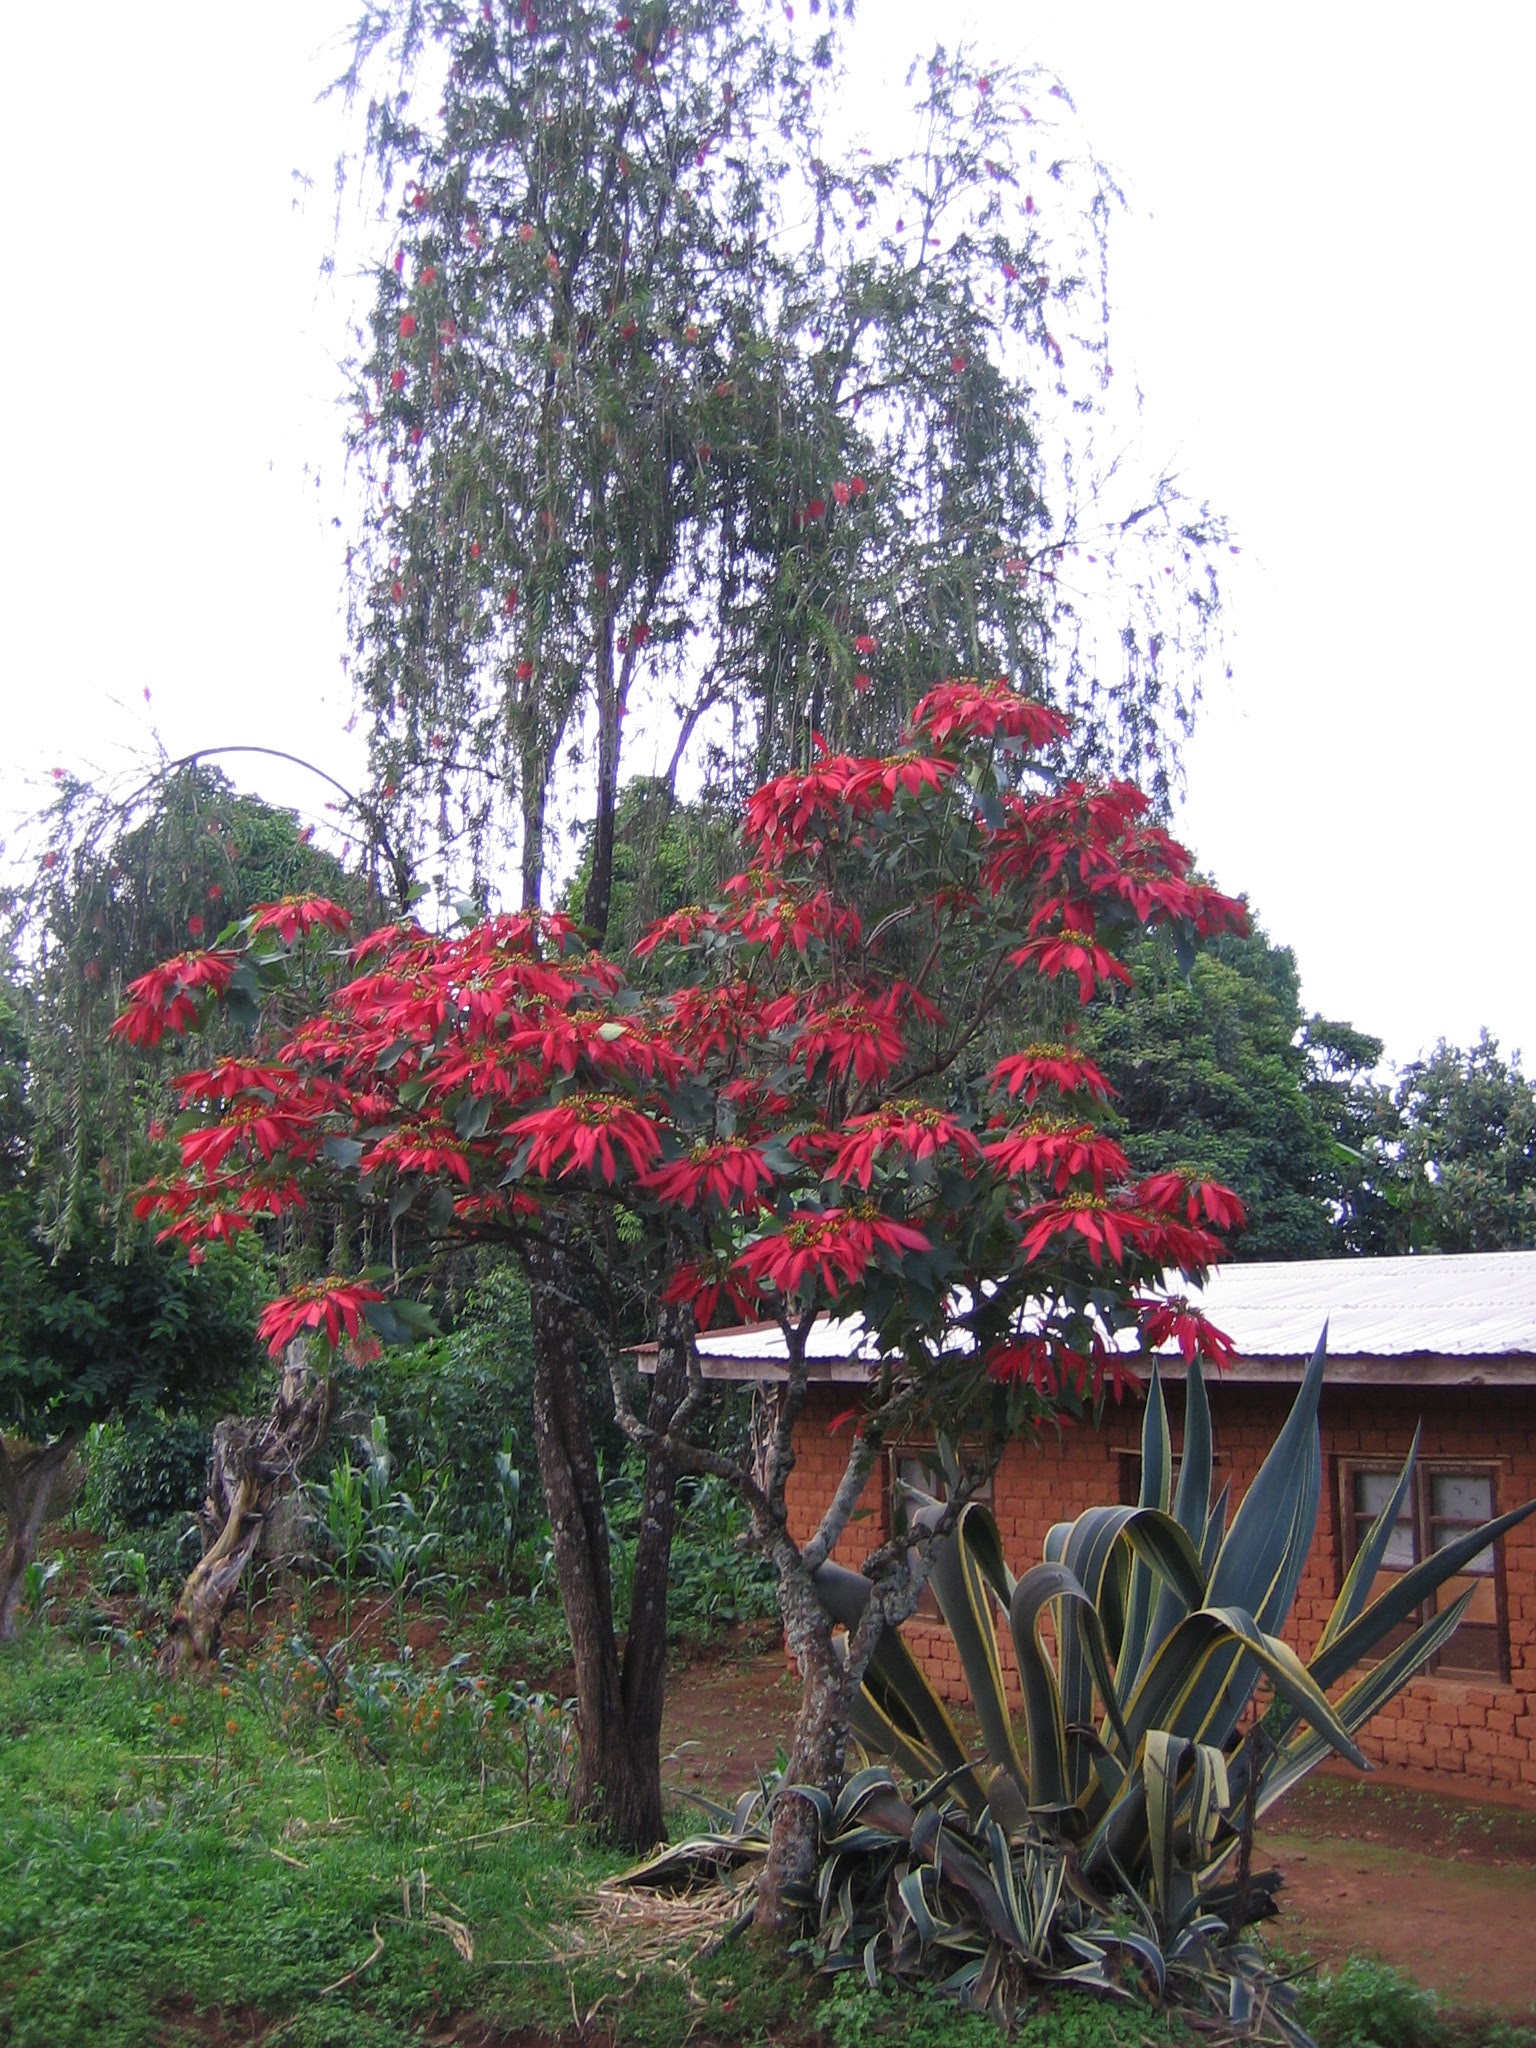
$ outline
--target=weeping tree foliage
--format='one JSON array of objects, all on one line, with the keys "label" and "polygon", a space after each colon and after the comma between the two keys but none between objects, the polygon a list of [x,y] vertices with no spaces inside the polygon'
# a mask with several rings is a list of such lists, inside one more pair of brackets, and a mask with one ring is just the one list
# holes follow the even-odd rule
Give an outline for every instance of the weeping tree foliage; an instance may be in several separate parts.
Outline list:
[{"label": "weeping tree foliage", "polygon": [[600,936],[610,919],[616,800],[625,763],[675,790],[684,761],[736,796],[810,752],[815,732],[855,748],[889,744],[936,673],[1002,673],[1077,716],[1067,760],[1126,769],[1165,794],[1218,600],[1213,560],[1224,533],[1165,476],[1132,480],[1099,445],[1111,430],[1103,255],[1113,187],[1080,143],[1061,87],[941,51],[913,71],[911,139],[873,149],[843,141],[829,116],[841,93],[836,0],[801,29],[765,0],[651,0],[627,13],[577,0],[380,0],[361,17],[346,88],[367,101],[367,146],[393,236],[357,346],[353,445],[366,505],[351,561],[355,647],[378,779],[403,839],[465,847],[483,877],[507,831],[520,839],[524,903],[543,887],[556,785],[592,831],[583,915]]},{"label": "weeping tree foliage", "polygon": [[160,1141],[150,1134],[175,1107],[166,1082],[176,1062],[134,1050],[109,1034],[128,983],[166,957],[211,945],[225,925],[246,915],[254,905],[295,894],[336,896],[364,919],[378,892],[316,844],[294,814],[239,792],[219,770],[195,759],[156,771],[130,792],[106,791],[61,772],[53,804],[39,823],[42,843],[31,879],[7,903],[8,953],[15,964],[16,1000],[26,1011],[27,1103],[34,1225],[45,1246],[60,1252],[88,1220],[122,1230],[129,1196],[159,1163]]}]

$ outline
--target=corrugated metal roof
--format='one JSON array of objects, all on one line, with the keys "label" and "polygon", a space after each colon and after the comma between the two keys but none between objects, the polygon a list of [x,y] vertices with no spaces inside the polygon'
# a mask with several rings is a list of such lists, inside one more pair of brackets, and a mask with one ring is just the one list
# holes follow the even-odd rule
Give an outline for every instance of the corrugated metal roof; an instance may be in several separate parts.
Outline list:
[{"label": "corrugated metal roof", "polygon": [[1240,1356],[1283,1358],[1310,1354],[1325,1320],[1329,1326],[1329,1356],[1398,1358],[1419,1355],[1478,1358],[1536,1354],[1536,1251],[1225,1265],[1214,1273],[1198,1298],[1213,1322],[1231,1337]]},{"label": "corrugated metal roof", "polygon": [[[1536,1357],[1536,1251],[1483,1255],[1424,1255],[1394,1258],[1231,1264],[1214,1273],[1203,1291],[1191,1289],[1214,1323],[1232,1339],[1239,1360],[1295,1360],[1309,1356],[1326,1321],[1331,1359],[1487,1359]],[[697,1340],[701,1361],[722,1377],[747,1377],[750,1363],[782,1370],[786,1346],[777,1325],[766,1324],[705,1334]],[[807,1356],[818,1368],[813,1377],[862,1378],[862,1367],[877,1355],[860,1318],[820,1318],[808,1337]]]}]

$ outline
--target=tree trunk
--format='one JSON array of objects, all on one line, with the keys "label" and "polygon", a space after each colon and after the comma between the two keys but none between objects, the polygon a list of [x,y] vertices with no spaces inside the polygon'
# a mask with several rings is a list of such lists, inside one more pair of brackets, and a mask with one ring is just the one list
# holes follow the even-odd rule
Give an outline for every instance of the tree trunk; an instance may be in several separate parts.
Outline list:
[{"label": "tree trunk", "polygon": [[326,1438],[334,1399],[334,1380],[311,1370],[304,1339],[290,1343],[269,1414],[258,1426],[239,1418],[225,1418],[214,1429],[207,1496],[200,1512],[204,1550],[182,1590],[159,1652],[160,1668],[167,1676],[186,1672],[206,1673],[216,1662],[223,1617],[261,1540],[272,1509],[296,1486],[302,1466]]},{"label": "tree trunk", "polygon": [[604,944],[611,910],[620,739],[619,726],[619,682],[615,675],[611,616],[601,619],[596,637],[594,690],[598,719],[596,787],[591,845],[591,867],[584,898],[582,920],[597,946]]},{"label": "tree trunk", "polygon": [[[797,1660],[803,1690],[784,1784],[809,1784],[835,1797],[843,1782],[852,1711],[858,1688],[837,1648],[834,1623],[818,1597],[809,1576],[797,1557],[780,1560],[779,1598],[789,1647]],[[794,1931],[813,1894],[819,1851],[817,1816],[809,1801],[791,1794],[778,1799],[767,1858],[758,1885],[753,1923],[754,1934],[776,1940]]]},{"label": "tree trunk", "polygon": [[[661,1732],[665,1698],[669,1571],[676,1510],[676,1468],[674,1459],[658,1446],[648,1454],[644,1473],[640,1527],[637,1538],[629,1624],[623,1664],[624,1708],[632,1754],[648,1788],[646,1814],[652,1844],[665,1838],[661,1807]],[[686,1393],[691,1330],[688,1311],[676,1306],[663,1307],[656,1366],[646,1417],[648,1425],[663,1437]]]},{"label": "tree trunk", "polygon": [[31,1562],[55,1482],[80,1433],[67,1432],[49,1444],[29,1451],[11,1452],[0,1438],[0,1506],[4,1509],[6,1540],[0,1552],[0,1641],[13,1637],[28,1566]]},{"label": "tree trunk", "polygon": [[665,1649],[666,1574],[673,1518],[671,1466],[657,1455],[648,1460],[629,1652],[621,1662],[614,1627],[609,1545],[596,1449],[591,1430],[569,1262],[560,1243],[547,1238],[528,1250],[534,1365],[534,1430],[560,1592],[572,1644],[580,1753],[571,1795],[572,1810],[620,1846],[642,1852],[663,1839],[659,1744]]}]

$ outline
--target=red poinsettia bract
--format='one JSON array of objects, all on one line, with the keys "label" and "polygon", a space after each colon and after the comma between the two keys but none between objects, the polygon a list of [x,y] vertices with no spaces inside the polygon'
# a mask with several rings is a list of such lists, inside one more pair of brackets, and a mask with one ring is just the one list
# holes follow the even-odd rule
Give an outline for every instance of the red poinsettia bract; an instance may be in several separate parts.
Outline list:
[{"label": "red poinsettia bract", "polygon": [[834,1297],[847,1285],[858,1281],[881,1249],[898,1254],[932,1249],[924,1232],[881,1214],[858,1209],[794,1210],[781,1225],[752,1243],[733,1261],[734,1269],[761,1287],[772,1287],[788,1297],[819,1285]]},{"label": "red poinsettia bract", "polygon": [[606,1183],[616,1180],[622,1160],[637,1175],[655,1162],[661,1154],[661,1137],[654,1122],[626,1098],[606,1093],[573,1093],[554,1106],[514,1120],[507,1135],[531,1141],[526,1169],[547,1178],[563,1177],[575,1171],[596,1171]]},{"label": "red poinsettia bract", "polygon": [[640,1184],[662,1202],[691,1208],[711,1199],[726,1207],[735,1202],[754,1209],[762,1191],[773,1185],[774,1173],[761,1151],[747,1140],[731,1139],[715,1143],[698,1143],[681,1158],[650,1169],[640,1177]]},{"label": "red poinsettia bract", "polygon": [[[889,991],[872,996],[856,996],[827,1003],[814,1011],[792,1043],[789,1059],[803,1065],[808,1076],[824,1061],[828,1074],[837,1079],[851,1072],[860,1084],[886,1078],[905,1054],[905,1041],[895,1019],[896,997]],[[792,995],[764,1018],[771,1025],[787,1021],[803,1008],[802,999]]]},{"label": "red poinsettia bract", "polygon": [[1026,1107],[1032,1106],[1047,1086],[1065,1096],[1083,1093],[1107,1102],[1113,1091],[1100,1069],[1088,1059],[1073,1052],[1069,1045],[1061,1043],[1035,1043],[998,1061],[991,1075],[992,1086],[1022,1098]]},{"label": "red poinsettia bract", "polygon": [[1065,1193],[1071,1181],[1083,1175],[1091,1177],[1095,1190],[1102,1193],[1106,1180],[1117,1179],[1129,1172],[1129,1163],[1120,1145],[1091,1125],[1054,1118],[1036,1118],[999,1136],[989,1138],[981,1149],[995,1170],[1011,1178],[1036,1173],[1045,1175],[1060,1193]]},{"label": "red poinsettia bract", "polygon": [[167,1032],[181,1033],[197,1022],[204,998],[222,996],[227,990],[240,958],[232,951],[193,951],[164,962],[128,985],[126,1006],[110,1027],[110,1033],[138,1046],[155,1046]]},{"label": "red poinsettia bract", "polygon": [[295,1338],[310,1332],[321,1333],[333,1350],[344,1336],[356,1337],[368,1304],[384,1299],[379,1288],[356,1281],[327,1278],[298,1287],[267,1305],[258,1320],[258,1335],[267,1342],[269,1353],[276,1356]]},{"label": "red poinsettia bract", "polygon": [[943,682],[921,699],[911,717],[912,730],[925,733],[934,745],[943,746],[956,739],[1022,738],[1035,748],[1042,747],[1066,734],[1071,722],[1059,712],[1015,692],[1003,678],[983,683],[974,678],[959,678]]},{"label": "red poinsettia bract", "polygon": [[948,1113],[918,1101],[904,1100],[849,1120],[840,1144],[832,1133],[836,1148],[825,1170],[828,1178],[869,1188],[876,1163],[884,1155],[894,1152],[913,1162],[926,1161],[945,1149],[953,1149],[962,1161],[977,1161],[982,1155],[982,1148],[973,1134]]},{"label": "red poinsettia bract", "polygon": [[290,896],[273,903],[258,906],[247,923],[251,936],[273,930],[286,946],[316,929],[325,929],[338,934],[349,931],[352,921],[350,912],[330,899],[319,897]]},{"label": "red poinsettia bract", "polygon": [[1151,1351],[1172,1343],[1188,1365],[1198,1359],[1212,1363],[1219,1370],[1226,1370],[1234,1360],[1234,1347],[1231,1339],[1214,1325],[1183,1296],[1139,1297],[1133,1301],[1143,1345]]}]

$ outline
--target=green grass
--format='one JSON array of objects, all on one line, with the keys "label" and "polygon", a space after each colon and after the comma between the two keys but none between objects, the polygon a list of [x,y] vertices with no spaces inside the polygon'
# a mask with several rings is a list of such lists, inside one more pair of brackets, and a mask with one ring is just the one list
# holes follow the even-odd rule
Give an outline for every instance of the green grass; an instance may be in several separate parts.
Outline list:
[{"label": "green grass", "polygon": [[[148,2048],[175,2036],[174,2014],[238,2009],[284,2025],[265,2038],[289,2048],[379,2048],[417,2040],[435,2016],[469,2012],[554,2031],[593,2011],[626,2043],[676,2043],[702,2013],[719,2029],[758,2036],[793,2024],[807,2000],[803,1982],[737,1948],[720,1961],[617,1983],[608,1960],[566,1961],[585,1896],[621,1862],[560,1822],[548,1797],[524,1788],[519,1745],[447,1716],[417,1738],[408,1717],[337,1720],[325,1701],[303,1702],[291,1658],[277,1679],[231,1679],[230,1689],[164,1686],[148,1670],[30,1631],[0,1658],[0,2039],[17,2048]],[[474,1942],[471,1962],[453,1944],[456,1925]]]}]

